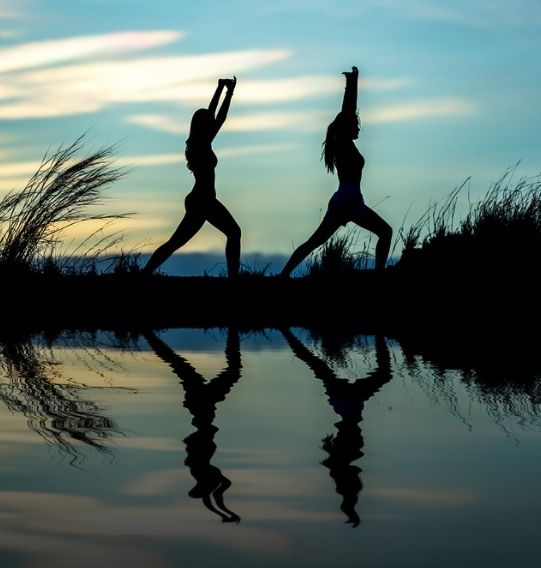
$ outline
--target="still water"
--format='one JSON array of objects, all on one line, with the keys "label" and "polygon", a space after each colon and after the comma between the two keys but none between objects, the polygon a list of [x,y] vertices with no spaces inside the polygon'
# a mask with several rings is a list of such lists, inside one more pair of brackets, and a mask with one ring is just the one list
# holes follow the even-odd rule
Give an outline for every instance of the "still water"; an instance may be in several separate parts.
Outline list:
[{"label": "still water", "polygon": [[462,368],[450,358],[386,336],[315,333],[299,328],[240,333],[233,329],[174,329],[120,336],[112,333],[63,333],[53,337],[13,338],[0,340],[0,566],[11,567],[180,566],[295,567],[300,566],[429,567],[537,565],[541,467],[541,362],[530,356],[524,364],[508,364],[504,351],[493,352],[491,362],[477,361]]}]

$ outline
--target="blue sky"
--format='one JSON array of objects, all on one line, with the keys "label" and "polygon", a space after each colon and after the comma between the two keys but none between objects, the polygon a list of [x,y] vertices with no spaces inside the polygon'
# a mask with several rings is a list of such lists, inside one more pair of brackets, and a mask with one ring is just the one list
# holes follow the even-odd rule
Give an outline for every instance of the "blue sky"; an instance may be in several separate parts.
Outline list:
[{"label": "blue sky", "polygon": [[[228,121],[214,143],[220,162],[217,172],[217,194],[243,227],[243,250],[288,253],[314,230],[338,181],[326,172],[319,158],[325,129],[340,107],[343,88],[342,70],[358,65],[361,75],[358,107],[364,128],[357,143],[366,160],[363,188],[366,201],[398,230],[408,210],[408,219],[415,220],[431,201],[443,197],[470,175],[472,196],[480,194],[509,166],[521,159],[520,175],[532,175],[541,171],[541,65],[541,4],[536,0],[468,0],[441,1],[357,0],[189,1],[93,0],[0,0],[0,194],[23,185],[47,148],[70,142],[89,128],[91,146],[120,142],[118,163],[131,165],[130,174],[111,190],[107,206],[116,211],[134,211],[138,214],[121,224],[127,242],[149,249],[169,236],[183,214],[183,200],[193,183],[183,160],[184,144],[192,111],[209,103],[217,78],[237,75],[238,84]],[[208,226],[187,245],[186,251],[223,250],[223,236]]]}]

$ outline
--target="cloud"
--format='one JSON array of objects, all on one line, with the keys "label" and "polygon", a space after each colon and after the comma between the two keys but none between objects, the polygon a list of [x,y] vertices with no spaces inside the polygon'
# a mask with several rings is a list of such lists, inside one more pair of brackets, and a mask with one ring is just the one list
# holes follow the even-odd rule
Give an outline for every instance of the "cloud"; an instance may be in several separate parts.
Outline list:
[{"label": "cloud", "polygon": [[[144,539],[166,540],[192,542],[197,539],[210,546],[220,546],[243,552],[254,552],[279,553],[286,549],[288,541],[281,532],[242,525],[237,526],[234,531],[228,531],[218,522],[208,523],[210,512],[195,500],[171,501],[156,505],[128,505],[109,503],[88,496],[62,494],[11,492],[0,492],[0,508],[13,514],[0,516],[0,545],[10,550],[23,551],[35,561],[35,555],[45,551],[31,545],[40,541],[48,544],[56,541],[56,548],[46,546],[48,553],[55,552],[64,563],[51,565],[72,566],[75,552],[100,551],[103,539],[111,546],[119,545],[122,539],[140,543]],[[281,520],[300,518],[304,520],[317,518],[317,512],[294,509],[290,504],[270,503],[267,508],[276,510],[276,519]],[[88,562],[87,566],[96,566]]]},{"label": "cloud", "polygon": [[161,114],[140,114],[136,115],[130,115],[125,118],[126,122],[143,126],[156,130],[173,134],[182,134],[187,135],[189,128],[189,124],[185,122],[179,122],[176,118],[169,115]]},{"label": "cloud", "polygon": [[8,47],[0,48],[0,73],[11,72],[53,64],[96,56],[107,56],[145,50],[175,42],[184,36],[183,32],[167,30],[147,31],[126,31],[107,34],[83,36],[44,41],[26,43]]},{"label": "cloud", "polygon": [[[52,117],[96,112],[111,104],[168,101],[181,102],[208,101],[215,86],[216,78],[223,74],[234,75],[284,59],[291,54],[286,50],[246,50],[190,55],[161,55],[119,59],[117,55],[143,50],[173,42],[183,36],[180,32],[164,31],[147,32],[122,32],[97,36],[87,36],[24,44],[0,49],[0,73],[9,73],[9,80],[4,80],[0,89],[0,119],[11,120]],[[78,61],[91,57],[93,61]],[[71,64],[55,65],[67,62]]]},{"label": "cloud", "polygon": [[237,157],[249,155],[264,154],[270,154],[276,152],[288,152],[292,151],[296,148],[296,144],[292,143],[277,143],[275,144],[255,144],[243,146],[231,147],[220,149],[219,156],[226,157]]},{"label": "cloud", "polygon": [[[144,166],[150,167],[167,165],[181,163],[185,161],[185,156],[181,153],[168,153],[164,154],[155,154],[126,156],[115,160],[115,165],[132,167],[134,168]],[[220,148],[219,153],[219,157],[234,157],[258,154],[267,154],[275,152],[279,152],[290,151],[296,147],[293,143],[277,143],[273,144],[255,144]]]},{"label": "cloud", "polygon": [[[321,129],[321,124],[330,118],[328,113],[305,111],[260,111],[262,112],[237,114],[231,113],[223,128],[224,131],[235,132],[248,132],[272,130],[300,130],[309,131]],[[181,134],[186,136],[189,131],[189,123],[180,122],[169,115],[149,114],[142,115],[131,115],[126,118],[127,122],[144,126],[153,129],[174,134]]]},{"label": "cloud", "polygon": [[471,491],[461,489],[405,487],[395,486],[376,486],[372,488],[373,494],[379,497],[389,499],[396,501],[407,501],[419,506],[446,508],[451,508],[464,506],[480,501],[480,496]]},{"label": "cloud", "polygon": [[404,121],[434,117],[465,116],[469,116],[475,113],[475,106],[469,101],[458,98],[443,98],[441,99],[433,99],[421,100],[376,107],[363,112],[362,117],[363,121],[367,123],[384,123]]},{"label": "cloud", "polygon": [[[0,49],[0,73],[7,75],[0,86],[0,120],[18,120],[55,117],[94,113],[112,105],[163,103],[185,104],[191,107],[208,103],[219,76],[240,75],[283,60],[291,56],[289,49],[251,49],[187,55],[172,54],[142,55],[137,53],[176,42],[184,36],[183,32],[168,30],[154,30],[141,32],[128,31],[17,44]],[[343,82],[334,75],[309,75],[269,79],[241,79],[235,97],[235,105],[265,105],[304,100],[339,93],[343,90]],[[257,113],[251,116],[235,116],[227,127],[234,131],[247,131],[283,127],[290,123],[296,128],[309,126],[312,120],[305,112],[294,115]],[[407,79],[379,79],[362,77],[361,88],[367,90],[394,90],[409,84]],[[134,122],[172,132],[179,132],[179,126],[167,126],[164,121],[158,125],[156,115],[144,114],[130,118]]]},{"label": "cloud", "polygon": [[13,163],[5,162],[3,158],[0,167],[0,179],[9,178],[18,178],[21,176],[25,176],[33,174],[38,168],[41,165],[41,161],[25,161],[11,162]]},{"label": "cloud", "polygon": [[25,0],[0,0],[0,18],[5,19],[19,19],[24,15],[21,9],[21,5]]},{"label": "cloud", "polygon": [[[1,158],[0,165],[0,194],[13,190],[20,191],[42,163],[38,161],[14,161],[10,163],[6,158]],[[115,166],[132,168],[153,167],[181,164],[185,162],[185,155],[181,152],[175,153],[145,154],[118,157],[114,161]],[[292,151],[296,147],[294,143],[276,143],[272,144],[255,144],[239,146],[226,147],[219,149],[219,157],[239,157],[253,155],[261,155]]]},{"label": "cloud", "polygon": [[115,165],[133,168],[144,166],[152,167],[175,164],[178,164],[185,161],[184,155],[180,153],[175,153],[153,154],[127,156],[121,157],[115,160]]}]

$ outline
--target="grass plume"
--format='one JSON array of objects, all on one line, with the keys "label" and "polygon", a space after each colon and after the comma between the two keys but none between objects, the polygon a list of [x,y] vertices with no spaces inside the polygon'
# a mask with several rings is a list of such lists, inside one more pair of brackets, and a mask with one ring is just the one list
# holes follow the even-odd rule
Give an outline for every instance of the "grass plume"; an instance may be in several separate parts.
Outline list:
[{"label": "grass plume", "polygon": [[[61,146],[51,153],[45,155],[38,169],[21,191],[9,193],[0,200],[0,266],[9,270],[16,268],[35,269],[55,256],[55,250],[61,241],[62,233],[82,221],[99,220],[105,222],[126,217],[126,214],[103,214],[91,212],[91,208],[100,202],[103,190],[125,175],[125,170],[112,166],[114,146],[104,147],[78,158],[84,149],[85,134],[67,146]],[[118,235],[113,235],[109,240],[100,235],[96,240],[98,244],[93,245],[100,253],[110,245],[110,240],[117,242]],[[100,228],[92,234],[100,233]]]}]

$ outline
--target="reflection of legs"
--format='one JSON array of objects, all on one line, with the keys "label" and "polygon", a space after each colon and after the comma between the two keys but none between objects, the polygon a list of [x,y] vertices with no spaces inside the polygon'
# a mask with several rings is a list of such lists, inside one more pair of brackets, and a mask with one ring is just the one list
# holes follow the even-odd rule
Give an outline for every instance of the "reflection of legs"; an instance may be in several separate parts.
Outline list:
[{"label": "reflection of legs", "polygon": [[213,205],[207,216],[208,221],[225,235],[227,239],[225,252],[229,277],[237,275],[240,265],[240,251],[241,229],[225,206],[216,200]]},{"label": "reflection of legs", "polygon": [[160,266],[164,262],[178,249],[188,242],[199,230],[205,222],[205,218],[201,215],[197,213],[190,213],[188,210],[176,230],[169,240],[158,248],[151,257],[144,268],[144,272],[150,274]]},{"label": "reflection of legs", "polygon": [[223,518],[223,522],[240,522],[240,517],[225,506],[223,494],[231,485],[231,481],[222,475],[222,481],[218,487],[213,491],[213,494],[217,507],[228,515],[227,518]]},{"label": "reflection of legs", "polygon": [[391,243],[392,235],[392,229],[380,216],[367,206],[363,206],[362,210],[354,213],[351,220],[361,227],[375,234],[378,238],[375,254],[375,266],[376,270],[383,270],[385,267]]},{"label": "reflection of legs", "polygon": [[324,219],[319,226],[306,242],[302,244],[295,250],[283,269],[281,273],[282,276],[289,276],[292,271],[314,250],[326,242],[334,233],[338,229],[339,225],[333,222]]}]

